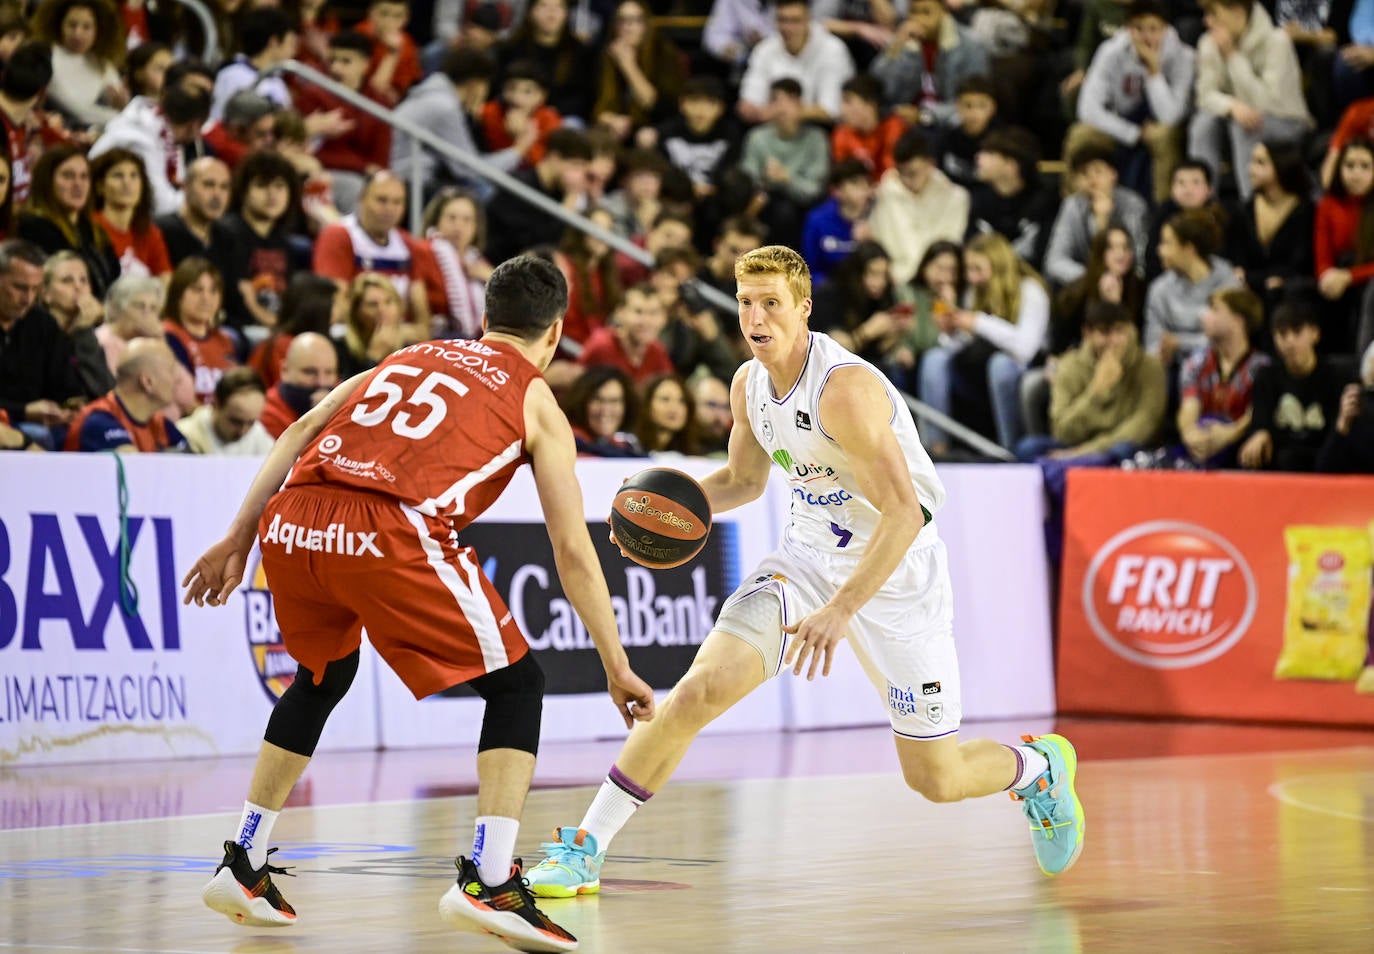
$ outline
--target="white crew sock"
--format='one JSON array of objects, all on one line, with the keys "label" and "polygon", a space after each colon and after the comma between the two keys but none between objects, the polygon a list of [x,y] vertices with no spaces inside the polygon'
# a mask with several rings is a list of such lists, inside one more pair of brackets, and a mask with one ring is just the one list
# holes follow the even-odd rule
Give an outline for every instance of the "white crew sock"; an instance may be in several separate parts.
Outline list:
[{"label": "white crew sock", "polygon": [[1016,791],[1026,788],[1048,770],[1049,764],[1045,755],[1030,746],[1021,745],[1017,746],[1007,746],[1017,758],[1018,771],[1016,776],[1009,788]]},{"label": "white crew sock", "polygon": [[613,765],[579,826],[595,838],[599,852],[606,851],[612,840],[635,813],[653,794],[632,781]]},{"label": "white crew sock", "polygon": [[499,886],[510,880],[515,846],[519,827],[518,819],[499,816],[478,816],[476,820],[471,860],[477,865],[481,881],[489,887]]},{"label": "white crew sock", "polygon": [[233,840],[245,849],[250,864],[255,871],[266,865],[268,844],[272,829],[280,813],[246,801],[235,838]]}]

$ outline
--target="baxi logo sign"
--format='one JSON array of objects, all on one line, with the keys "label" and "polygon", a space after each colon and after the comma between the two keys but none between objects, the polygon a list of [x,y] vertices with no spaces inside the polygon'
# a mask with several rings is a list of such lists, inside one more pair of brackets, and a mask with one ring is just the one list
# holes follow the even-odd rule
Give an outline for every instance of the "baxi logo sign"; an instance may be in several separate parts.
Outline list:
[{"label": "baxi logo sign", "polygon": [[1245,635],[1257,612],[1257,589],[1253,571],[1235,546],[1215,532],[1186,522],[1153,521],[1130,527],[1108,540],[1093,557],[1086,572],[1081,597],[1085,615],[1096,636],[1113,652],[1135,664],[1154,669],[1178,669],[1202,665],[1226,653]]}]

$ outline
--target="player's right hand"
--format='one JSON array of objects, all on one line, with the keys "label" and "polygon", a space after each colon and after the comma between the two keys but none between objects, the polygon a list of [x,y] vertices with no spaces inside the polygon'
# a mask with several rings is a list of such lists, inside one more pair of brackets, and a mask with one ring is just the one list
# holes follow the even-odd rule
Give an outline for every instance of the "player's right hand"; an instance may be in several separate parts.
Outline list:
[{"label": "player's right hand", "polygon": [[632,728],[635,721],[644,722],[652,720],[655,713],[655,702],[652,688],[627,667],[618,671],[607,670],[608,690],[627,728]]},{"label": "player's right hand", "polygon": [[225,605],[228,597],[241,583],[246,563],[247,548],[231,537],[226,537],[211,547],[199,558],[181,583],[186,590],[184,605],[189,605],[193,600],[197,606],[203,606],[207,603],[212,606]]}]

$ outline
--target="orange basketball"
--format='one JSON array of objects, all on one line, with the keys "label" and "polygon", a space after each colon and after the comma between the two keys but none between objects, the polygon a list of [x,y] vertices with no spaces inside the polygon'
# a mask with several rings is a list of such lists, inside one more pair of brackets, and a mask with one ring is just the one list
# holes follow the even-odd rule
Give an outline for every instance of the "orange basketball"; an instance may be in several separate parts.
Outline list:
[{"label": "orange basketball", "polygon": [[632,560],[648,568],[659,569],[680,566],[695,557],[704,546],[711,524],[711,511],[706,495],[698,482],[687,474],[668,468],[651,468],[634,475],[618,491],[612,505],[610,520],[613,532],[619,545]]}]

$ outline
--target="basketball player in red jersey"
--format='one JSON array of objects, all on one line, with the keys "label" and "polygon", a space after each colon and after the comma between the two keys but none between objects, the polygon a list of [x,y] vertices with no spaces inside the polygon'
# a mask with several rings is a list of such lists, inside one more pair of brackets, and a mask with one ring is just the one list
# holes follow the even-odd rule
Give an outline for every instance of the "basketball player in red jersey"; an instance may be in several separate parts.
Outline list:
[{"label": "basketball player in red jersey", "polygon": [[631,670],[619,637],[606,584],[586,527],[576,475],[573,433],[542,376],[559,342],[568,291],[559,270],[543,259],[523,255],[496,268],[487,284],[485,334],[479,341],[437,341],[411,345],[343,384],[283,433],[255,479],[226,537],[203,554],[184,581],[187,603],[223,605],[240,582],[254,538],[261,538],[262,559],[285,645],[300,666],[269,720],[239,828],[202,899],[240,924],[281,927],[295,922],[295,912],[272,883],[267,847],[272,825],[314,751],[328,715],[346,692],[357,670],[362,626],[376,649],[418,698],[465,682],[487,701],[477,759],[479,790],[472,858],[458,857],[459,879],[439,903],[442,918],[459,929],[490,932],[525,951],[573,951],[577,940],[538,910],[512,857],[520,816],[534,769],[543,696],[543,673],[475,553],[457,541],[460,532],[497,499],[521,463],[530,462],[565,592],[586,625],[606,668],[610,695],[628,725],[653,718],[653,690]]}]

